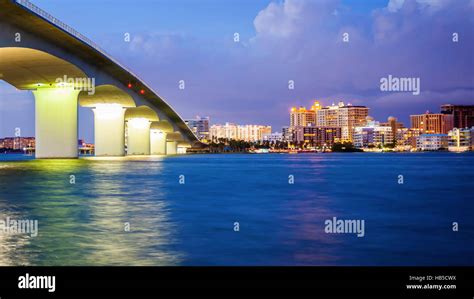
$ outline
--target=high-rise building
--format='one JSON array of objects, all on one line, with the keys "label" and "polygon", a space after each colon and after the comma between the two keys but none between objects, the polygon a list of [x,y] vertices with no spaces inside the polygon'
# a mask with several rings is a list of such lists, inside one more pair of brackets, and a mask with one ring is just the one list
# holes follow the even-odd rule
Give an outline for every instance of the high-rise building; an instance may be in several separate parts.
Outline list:
[{"label": "high-rise building", "polygon": [[209,130],[210,118],[208,117],[203,118],[198,116],[197,115],[195,119],[188,119],[184,120],[187,125],[191,130],[198,138],[198,139],[202,141],[206,141],[209,140]]},{"label": "high-rise building", "polygon": [[362,126],[366,124],[366,118],[368,115],[368,110],[370,109],[365,106],[354,106],[349,104],[345,106],[344,102],[339,102],[338,105],[333,105],[322,108],[317,111],[317,117],[316,126],[321,127],[341,127],[342,136],[341,137],[342,141],[353,141],[352,135],[353,133],[353,129],[358,126]]},{"label": "high-rise building", "polygon": [[441,114],[448,114],[453,116],[453,128],[470,128],[474,126],[474,105],[455,105],[447,104],[441,106]]},{"label": "high-rise building", "polygon": [[320,103],[318,101],[314,101],[314,102],[310,109],[306,109],[306,107],[300,106],[299,108],[293,107],[291,108],[290,113],[290,127],[315,125],[316,123],[316,113],[321,107]]},{"label": "high-rise building", "polygon": [[458,152],[468,151],[473,149],[474,141],[474,127],[469,128],[455,128],[448,133],[449,138],[448,141],[448,150]]},{"label": "high-rise building", "polygon": [[397,133],[398,129],[400,129],[404,128],[404,127],[403,123],[399,122],[398,121],[396,117],[390,116],[389,118],[388,116],[387,122],[383,123],[380,123],[380,126],[386,126],[391,127],[392,131],[393,138],[393,143],[396,143],[397,139]]},{"label": "high-rise building", "polygon": [[415,129],[419,129],[425,134],[447,134],[453,127],[453,115],[438,113],[430,113],[428,110],[425,114],[415,115],[410,115],[411,128]]},{"label": "high-rise building", "polygon": [[250,142],[261,141],[263,140],[263,136],[266,135],[271,134],[271,126],[253,125],[239,125],[231,123],[226,123],[225,125],[221,125],[217,124],[211,126],[210,131],[210,137],[212,141],[216,141],[221,138],[228,139],[250,141]]}]

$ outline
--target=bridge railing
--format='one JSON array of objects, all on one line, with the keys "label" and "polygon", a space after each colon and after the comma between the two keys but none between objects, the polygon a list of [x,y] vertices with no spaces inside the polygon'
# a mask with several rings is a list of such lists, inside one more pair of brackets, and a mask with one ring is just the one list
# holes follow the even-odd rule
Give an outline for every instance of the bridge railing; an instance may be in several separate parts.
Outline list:
[{"label": "bridge railing", "polygon": [[146,86],[147,86],[142,79],[116,60],[110,55],[91,40],[70,26],[61,21],[53,16],[27,0],[15,0],[15,2],[26,8],[36,14],[40,16],[53,24],[63,30],[85,43],[99,52],[128,72],[142,82]]},{"label": "bridge railing", "polygon": [[70,26],[61,21],[56,18],[27,0],[16,0],[16,2],[27,8],[32,11],[59,27],[70,34],[93,47],[103,53],[103,50],[99,48],[99,46],[89,39]]}]

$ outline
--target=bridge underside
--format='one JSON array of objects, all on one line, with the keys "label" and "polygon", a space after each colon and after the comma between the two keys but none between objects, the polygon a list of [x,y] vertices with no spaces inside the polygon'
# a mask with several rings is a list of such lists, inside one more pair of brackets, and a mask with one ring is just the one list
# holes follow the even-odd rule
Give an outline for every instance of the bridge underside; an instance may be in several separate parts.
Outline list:
[{"label": "bridge underside", "polygon": [[[126,155],[177,154],[177,143],[167,142],[167,134],[175,133],[172,125],[165,120],[160,120],[157,113],[148,106],[137,107],[133,98],[125,91],[113,85],[89,86],[90,78],[80,69],[71,63],[47,53],[35,49],[14,47],[0,48],[0,78],[21,90],[31,90],[35,98],[35,120],[36,158],[78,158],[78,105],[91,108],[94,113],[95,156],[121,156]],[[150,129],[153,122],[153,130]]]},{"label": "bridge underside", "polygon": [[[78,32],[29,2],[6,0],[0,0],[0,78],[21,90],[32,90],[35,97],[35,104],[37,157],[50,158],[77,157],[77,105],[90,108],[94,112],[95,154],[101,156],[118,156],[135,153],[140,154],[158,154],[179,152],[173,145],[167,153],[165,142],[176,142],[176,147],[203,146],[180,117],[166,101],[134,74],[102,50],[98,46]],[[130,113],[141,106],[147,107],[156,114],[141,121],[137,115],[130,117]],[[145,132],[141,132],[139,139],[134,129],[141,124],[145,126]],[[176,137],[170,138],[174,133],[180,134],[180,140],[169,140]],[[88,89],[91,84],[96,89],[92,92]],[[73,78],[73,82],[65,81]]]}]

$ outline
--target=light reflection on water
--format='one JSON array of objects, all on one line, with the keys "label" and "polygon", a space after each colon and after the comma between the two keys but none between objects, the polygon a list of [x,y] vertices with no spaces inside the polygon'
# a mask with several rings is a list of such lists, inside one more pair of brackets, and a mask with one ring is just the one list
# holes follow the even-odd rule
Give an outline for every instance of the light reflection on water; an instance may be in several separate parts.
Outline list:
[{"label": "light reflection on water", "polygon": [[[166,157],[92,158],[73,160],[27,160],[23,157],[10,155],[0,156],[0,219],[8,217],[39,220],[39,236],[34,238],[24,235],[0,235],[0,265],[474,265],[472,254],[474,250],[474,204],[472,198],[474,154],[430,153],[396,154],[362,154],[255,155],[197,155]],[[325,234],[324,221],[332,218],[365,220],[365,236],[361,238],[348,234]],[[453,220],[462,228],[456,233],[451,230]],[[397,182],[399,173],[404,175],[405,183],[401,186]],[[233,231],[235,221],[240,222],[240,232]],[[289,174],[294,175],[295,184],[288,184]],[[177,183],[181,175],[185,176],[185,185]],[[124,231],[126,221],[130,223],[131,232]],[[71,175],[75,175],[75,184],[70,184]]]},{"label": "light reflection on water", "polygon": [[[34,160],[36,161],[15,162],[13,167],[5,168],[1,175],[2,196],[0,200],[1,209],[0,218],[37,219],[39,223],[39,237],[33,238],[20,234],[10,237],[2,236],[2,247],[10,250],[2,250],[0,264],[5,265],[135,265],[173,265],[179,263],[182,254],[166,247],[173,239],[173,232],[175,225],[168,220],[168,211],[159,180],[139,183],[140,174],[132,180],[122,176],[128,171],[140,173],[140,169],[134,169],[134,165],[125,165],[121,162],[112,161],[98,162],[82,160]],[[146,173],[154,172],[159,173],[162,166],[158,163],[150,163],[147,167]],[[125,223],[129,223],[130,231],[125,231]],[[75,184],[71,184],[71,175],[75,176]]]}]

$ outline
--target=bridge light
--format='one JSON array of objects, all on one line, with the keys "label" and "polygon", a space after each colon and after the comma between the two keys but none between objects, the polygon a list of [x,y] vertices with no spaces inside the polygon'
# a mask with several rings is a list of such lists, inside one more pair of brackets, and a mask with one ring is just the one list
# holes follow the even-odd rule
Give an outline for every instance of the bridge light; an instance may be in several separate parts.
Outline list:
[{"label": "bridge light", "polygon": [[140,94],[144,94],[145,92],[142,88],[140,91]]},{"label": "bridge light", "polygon": [[132,84],[130,83],[128,83],[127,87],[130,88],[132,88]]}]

